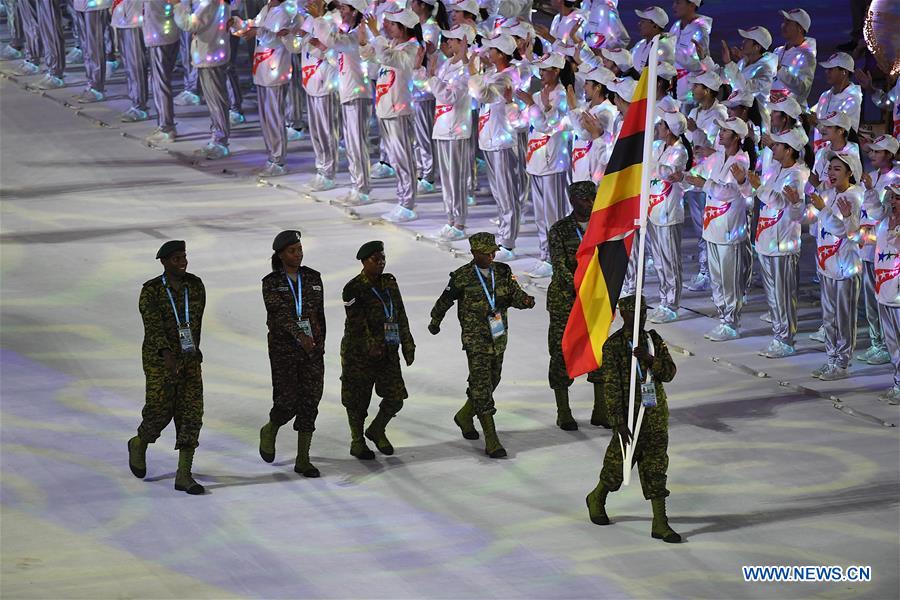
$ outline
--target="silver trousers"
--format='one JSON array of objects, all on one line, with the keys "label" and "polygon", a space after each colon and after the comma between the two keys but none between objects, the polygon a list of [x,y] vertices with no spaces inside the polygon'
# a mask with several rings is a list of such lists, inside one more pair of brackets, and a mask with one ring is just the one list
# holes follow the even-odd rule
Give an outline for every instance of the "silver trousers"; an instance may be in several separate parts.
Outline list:
[{"label": "silver trousers", "polygon": [[798,286],[799,254],[794,254],[779,256],[767,256],[758,254],[769,313],[772,319],[773,338],[787,345],[793,346],[798,322]]},{"label": "silver trousers", "polygon": [[360,98],[340,105],[343,118],[343,133],[349,172],[352,186],[359,194],[369,194],[371,190],[369,140],[368,136],[370,119],[373,108],[371,98]]},{"label": "silver trousers", "polygon": [[82,44],[85,72],[89,87],[100,92],[105,92],[106,60],[106,52],[105,37],[109,19],[109,12],[105,10],[82,11],[84,27],[84,37]]},{"label": "silver trousers", "polygon": [[157,123],[159,128],[167,133],[175,130],[172,77],[178,53],[179,43],[174,42],[169,45],[150,47],[150,79],[152,88],[154,104],[157,112]]},{"label": "silver trousers", "polygon": [[242,113],[243,98],[236,64],[239,57],[239,48],[241,39],[235,36],[229,36],[230,40],[230,59],[226,66],[227,81],[230,103],[230,110]]},{"label": "silver trousers", "polygon": [[58,77],[63,77],[65,66],[65,46],[62,28],[62,19],[59,3],[55,0],[37,0],[37,18],[43,50],[43,61],[49,74]]},{"label": "silver trousers", "polygon": [[436,153],[435,155],[440,172],[443,201],[449,223],[460,229],[465,228],[467,216],[467,199],[468,195],[466,173],[471,166],[470,157],[470,138],[455,140],[434,140]]},{"label": "silver trousers", "polygon": [[25,40],[23,34],[23,29],[20,12],[16,5],[22,0],[6,0],[4,4],[7,10],[7,22],[10,36],[9,45],[17,50],[23,50]]},{"label": "silver trousers", "polygon": [[191,57],[191,45],[192,35],[190,32],[182,31],[180,37],[180,51],[181,63],[184,70],[184,78],[183,85],[184,91],[188,91],[197,94],[201,92],[198,85],[199,79],[198,69],[193,65]]},{"label": "silver trousers", "polygon": [[300,54],[291,54],[292,76],[288,86],[286,102],[286,124],[296,129],[304,129],[303,110],[305,103],[306,95],[302,85],[301,68],[301,59]]},{"label": "silver trousers", "polygon": [[518,201],[520,214],[526,214],[532,198],[531,189],[531,181],[526,169],[526,159],[528,136],[528,132],[520,132],[517,134],[518,146],[518,161],[516,165],[516,172],[519,179],[519,192]]},{"label": "silver trousers", "polygon": [[19,0],[17,4],[17,8],[22,21],[23,33],[25,40],[24,51],[25,59],[30,62],[36,64],[40,63],[43,52],[42,44],[38,22],[36,0]]},{"label": "silver trousers", "polygon": [[384,135],[382,141],[387,152],[391,166],[395,169],[397,176],[397,195],[399,205],[411,210],[415,208],[417,189],[415,175],[415,162],[412,142],[413,138],[413,119],[411,115],[388,119],[380,119]]},{"label": "silver trousers", "polygon": [[142,30],[137,28],[119,30],[119,38],[120,50],[123,58],[127,81],[128,95],[133,108],[147,111],[148,97],[148,85],[147,68]]},{"label": "silver trousers", "polygon": [[654,264],[659,284],[659,305],[674,311],[679,310],[683,283],[683,268],[681,252],[682,234],[682,223],[663,226],[658,226],[648,222],[647,237],[648,244],[652,249]]},{"label": "silver trousers", "polygon": [[76,47],[81,48],[82,41],[84,38],[84,23],[80,13],[77,12],[74,8],[72,0],[66,0],[66,6],[67,10],[72,20],[73,25],[72,29],[75,45]]},{"label": "silver trousers", "polygon": [[844,368],[848,367],[855,345],[857,318],[857,308],[860,285],[860,276],[855,276],[849,279],[837,280],[820,274],[821,303],[825,333],[825,345],[829,364]]},{"label": "silver trousers", "polygon": [[338,153],[339,128],[338,123],[338,102],[336,94],[329,94],[325,96],[318,97],[307,94],[307,101],[310,137],[314,148],[316,171],[318,175],[333,180],[335,177]]},{"label": "silver trousers", "polygon": [[488,182],[490,191],[497,204],[498,212],[498,244],[508,249],[514,249],[519,232],[521,210],[520,201],[520,180],[518,176],[519,158],[516,149],[508,149],[483,152],[487,167]]},{"label": "silver trousers", "polygon": [[269,87],[257,85],[259,120],[267,152],[267,161],[283,166],[287,150],[287,138],[285,126],[285,101],[288,84]]},{"label": "silver trousers", "polygon": [[891,356],[891,362],[894,368],[893,377],[893,386],[900,386],[900,307],[891,307],[880,303],[878,307],[881,325],[886,348]]},{"label": "silver trousers", "polygon": [[745,265],[750,258],[747,247],[744,243],[730,244],[707,243],[709,273],[713,300],[719,314],[720,322],[737,330],[739,329],[742,309],[745,283]]},{"label": "silver trousers", "polygon": [[560,219],[567,215],[570,210],[567,191],[569,172],[564,172],[541,176],[531,175],[531,179],[534,204],[535,220],[537,227],[540,249],[540,260],[549,262],[549,252],[548,235],[550,227]]},{"label": "silver trousers", "polygon": [[[640,235],[640,231],[636,230],[635,232],[628,264],[620,295],[622,297],[635,294],[636,290],[636,284],[637,266],[639,251]],[[649,244],[645,248],[645,261],[646,261]],[[646,267],[645,269],[645,280],[646,278]]]},{"label": "silver trousers", "polygon": [[881,350],[885,350],[885,343],[879,315],[879,308],[875,292],[875,283],[874,262],[862,261],[863,269],[862,294],[864,299],[865,307],[865,312],[870,342],[870,346]]},{"label": "silver trousers", "polygon": [[707,241],[702,238],[703,230],[703,215],[706,203],[706,196],[703,191],[684,191],[684,199],[689,208],[693,227],[698,239],[699,272],[705,274],[709,274]]},{"label": "silver trousers", "polygon": [[225,64],[214,67],[197,68],[199,82],[210,113],[211,124],[210,129],[212,142],[227,146],[229,141],[230,131],[229,106],[229,100],[226,81],[227,77]]},{"label": "silver trousers", "polygon": [[478,167],[476,159],[479,148],[478,141],[478,133],[479,111],[473,109],[472,114],[471,128],[472,134],[469,139],[469,166],[466,172],[468,194],[475,198],[478,188]]},{"label": "silver trousers", "polygon": [[435,116],[436,102],[435,98],[428,98],[413,102],[413,120],[416,149],[415,147],[416,159],[417,177],[433,184],[435,179],[434,156],[434,141],[432,137]]}]

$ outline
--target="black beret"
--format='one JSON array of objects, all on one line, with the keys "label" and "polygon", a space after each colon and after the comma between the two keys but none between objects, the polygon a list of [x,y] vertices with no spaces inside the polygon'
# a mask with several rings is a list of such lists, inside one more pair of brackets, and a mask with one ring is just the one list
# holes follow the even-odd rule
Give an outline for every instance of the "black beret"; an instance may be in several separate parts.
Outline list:
[{"label": "black beret", "polygon": [[164,243],[159,249],[156,256],[157,259],[166,259],[172,254],[179,251],[185,251],[186,247],[185,241],[181,240],[172,240]]},{"label": "black beret", "polygon": [[594,199],[597,191],[597,186],[591,181],[580,181],[570,184],[568,187],[568,191],[570,200],[579,199]]},{"label": "black beret", "polygon": [[301,238],[301,232],[294,230],[286,230],[288,231],[283,231],[276,236],[273,242],[272,247],[273,251],[278,252],[288,246],[299,242]]},{"label": "black beret", "polygon": [[376,241],[368,241],[360,247],[357,253],[356,258],[361,261],[365,260],[377,252],[384,251],[384,245],[382,241]]},{"label": "black beret", "polygon": [[[635,312],[639,298],[633,294],[619,299],[617,305],[619,310],[622,311]],[[646,301],[643,295],[639,297],[640,303],[640,311],[647,311]]]}]

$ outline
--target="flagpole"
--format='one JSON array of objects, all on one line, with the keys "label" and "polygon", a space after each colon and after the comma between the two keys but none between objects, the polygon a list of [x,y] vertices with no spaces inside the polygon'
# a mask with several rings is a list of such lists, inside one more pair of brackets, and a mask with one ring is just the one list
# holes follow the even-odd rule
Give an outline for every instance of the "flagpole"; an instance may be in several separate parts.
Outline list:
[{"label": "flagpole", "polygon": [[[638,228],[634,235],[639,235],[635,294],[637,299],[632,339],[633,343],[637,342],[641,326],[640,303],[643,285],[647,217],[649,202],[652,147],[655,127],[656,85],[659,36],[657,34],[653,40],[648,57],[648,70],[646,104],[646,116],[643,145],[643,166],[642,170],[639,219],[636,223]],[[629,485],[635,448],[640,430],[640,423],[644,414],[644,408],[642,404],[639,416],[634,414],[636,390],[635,385],[637,370],[637,358],[632,354],[629,384],[629,397],[628,412],[626,417],[629,430],[632,434],[632,442],[624,445],[623,466],[623,485]]]}]

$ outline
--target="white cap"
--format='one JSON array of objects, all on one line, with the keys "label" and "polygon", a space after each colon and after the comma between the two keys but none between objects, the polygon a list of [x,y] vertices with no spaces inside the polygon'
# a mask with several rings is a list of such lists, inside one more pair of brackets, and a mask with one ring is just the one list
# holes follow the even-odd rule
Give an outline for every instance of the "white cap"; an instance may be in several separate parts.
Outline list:
[{"label": "white cap", "polygon": [[770,111],[776,110],[784,113],[794,119],[799,120],[802,110],[802,109],[798,102],[791,96],[786,96],[776,101],[769,104]]},{"label": "white cap", "polygon": [[341,0],[340,3],[349,6],[353,8],[360,13],[363,14],[368,10],[369,4],[366,0]]},{"label": "white cap", "polygon": [[552,46],[551,52],[557,53],[561,54],[565,56],[574,58],[578,49],[575,45],[569,42],[564,42],[559,39],[553,43]]},{"label": "white cap", "polygon": [[798,23],[805,32],[809,32],[811,25],[811,19],[809,15],[805,10],[799,8],[795,8],[787,11],[783,10],[779,11],[783,18]]},{"label": "white cap", "polygon": [[630,103],[632,100],[638,83],[633,79],[629,77],[615,79],[607,85],[608,89],[616,94],[624,100]]},{"label": "white cap", "polygon": [[482,37],[481,43],[482,49],[494,48],[508,56],[512,56],[517,48],[516,42],[511,35],[501,31],[501,32],[490,36]]},{"label": "white cap", "polygon": [[[460,25],[456,25],[447,30],[442,30],[441,36],[446,39],[465,39],[468,44],[472,44],[475,40],[477,34],[475,29],[471,25],[465,24]],[[513,53],[509,53],[510,56]]]},{"label": "white cap", "polygon": [[753,94],[744,90],[738,90],[733,91],[731,94],[723,103],[726,107],[735,108],[739,106],[752,107],[755,99]]},{"label": "white cap", "polygon": [[418,17],[415,13],[408,9],[403,9],[396,7],[389,10],[384,13],[384,19],[398,23],[403,25],[409,29],[413,29],[420,22]]},{"label": "white cap", "polygon": [[669,22],[669,18],[666,12],[661,8],[657,6],[652,6],[643,10],[639,9],[635,9],[635,14],[640,18],[651,21],[663,30]]},{"label": "white cap", "polygon": [[687,0],[699,8],[701,6],[702,0]]},{"label": "white cap", "polygon": [[844,52],[837,52],[830,56],[827,61],[822,62],[819,66],[823,68],[841,68],[846,70],[851,73],[854,71],[855,67],[854,59],[848,54]]},{"label": "white cap", "polygon": [[677,76],[677,71],[674,66],[673,66],[667,62],[659,62],[657,66],[657,76],[666,80],[670,81]]},{"label": "white cap", "polygon": [[599,66],[592,69],[585,74],[586,81],[590,81],[602,84],[602,85],[607,86],[615,79],[615,75],[609,70],[602,66]]},{"label": "white cap", "polygon": [[720,77],[714,71],[706,71],[696,75],[692,75],[689,79],[690,84],[700,84],[716,92],[718,92],[722,84]]},{"label": "white cap", "polygon": [[885,134],[878,137],[868,145],[868,150],[878,150],[887,151],[895,155],[900,147],[900,142],[891,135]]},{"label": "white cap", "polygon": [[862,172],[862,166],[858,157],[853,153],[842,151],[829,150],[826,154],[826,160],[829,162],[836,158],[845,163],[850,169],[852,175],[857,183],[860,183]]},{"label": "white cap", "polygon": [[480,14],[478,2],[475,0],[462,0],[459,2],[450,4],[446,7],[450,11],[455,11],[468,12],[473,15],[478,19],[480,19]]},{"label": "white cap", "polygon": [[499,27],[506,33],[515,37],[526,38],[533,33],[533,28],[530,23],[521,20],[517,18],[510,18],[499,21]]},{"label": "white cap", "polygon": [[535,64],[539,69],[545,69],[552,68],[563,69],[565,66],[565,60],[562,55],[553,53],[545,56],[538,60]]},{"label": "white cap", "polygon": [[900,196],[900,181],[896,182],[889,185],[888,185],[886,189],[890,191],[894,194],[898,196]]},{"label": "white cap", "polygon": [[791,147],[799,152],[802,152],[809,140],[802,127],[795,127],[788,131],[778,134],[772,134],[771,138],[773,142],[784,144]]},{"label": "white cap", "polygon": [[818,127],[827,126],[836,126],[843,129],[849,133],[851,126],[850,118],[845,111],[834,111],[818,119]]},{"label": "white cap", "polygon": [[604,47],[601,51],[601,55],[605,58],[613,62],[622,71],[629,71],[633,66],[633,60],[630,52],[623,48],[610,49]]},{"label": "white cap", "polygon": [[667,111],[659,111],[660,118],[665,122],[671,133],[677,137],[679,137],[686,131],[687,123],[686,119],[681,112]]},{"label": "white cap", "polygon": [[772,43],[772,37],[769,31],[765,27],[755,26],[748,29],[738,29],[738,32],[741,37],[755,41],[765,50],[769,49]]},{"label": "white cap", "polygon": [[726,120],[716,119],[716,125],[721,129],[726,129],[734,132],[743,140],[748,134],[748,126],[741,118],[731,117]]}]

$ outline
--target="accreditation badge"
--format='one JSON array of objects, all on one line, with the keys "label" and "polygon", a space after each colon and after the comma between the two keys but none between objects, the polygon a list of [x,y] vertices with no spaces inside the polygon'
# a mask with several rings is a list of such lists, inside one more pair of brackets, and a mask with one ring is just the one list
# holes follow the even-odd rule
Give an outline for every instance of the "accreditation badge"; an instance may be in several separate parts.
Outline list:
[{"label": "accreditation badge", "polygon": [[652,380],[642,384],[641,385],[641,399],[642,405],[646,408],[650,408],[657,407],[657,399],[655,385]]},{"label": "accreditation badge", "polygon": [[488,322],[493,339],[496,339],[505,335],[506,331],[502,316],[498,311],[488,317]]},{"label": "accreditation badge", "polygon": [[313,337],[312,327],[310,321],[307,319],[298,319],[297,323],[300,330],[303,334],[311,338]]},{"label": "accreditation badge", "polygon": [[393,345],[395,346],[400,344],[399,324],[390,322],[385,322],[384,327],[385,343],[388,345]]},{"label": "accreditation badge", "polygon": [[191,331],[189,325],[178,326],[179,341],[182,353],[192,353],[196,350]]}]

